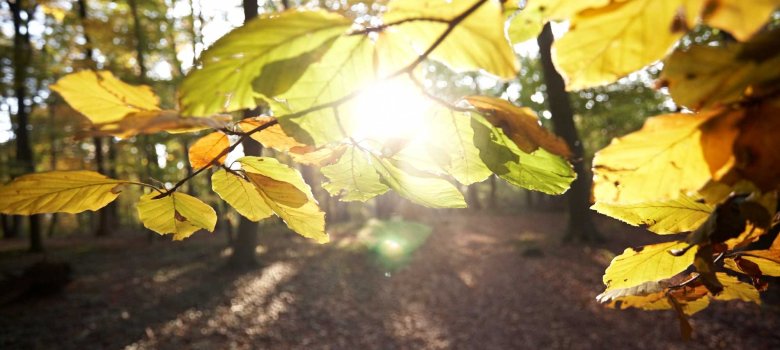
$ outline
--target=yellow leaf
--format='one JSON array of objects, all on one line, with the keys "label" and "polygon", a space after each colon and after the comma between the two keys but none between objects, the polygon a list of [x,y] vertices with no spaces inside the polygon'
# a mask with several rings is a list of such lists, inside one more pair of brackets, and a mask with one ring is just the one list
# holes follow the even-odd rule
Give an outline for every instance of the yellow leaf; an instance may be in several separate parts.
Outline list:
[{"label": "yellow leaf", "polygon": [[699,45],[684,49],[678,49],[666,59],[659,83],[660,86],[667,86],[672,97],[676,103],[694,110],[722,106],[727,106],[745,99],[755,99],[774,93],[776,88],[775,82],[780,76],[780,53],[769,48],[777,46],[780,39],[780,30],[775,29],[761,34],[744,43],[732,42],[717,46],[709,46]]},{"label": "yellow leaf", "polygon": [[770,16],[780,5],[780,1],[776,0],[753,0],[749,1],[741,0],[709,0],[702,14],[703,20],[710,26],[726,30],[739,40],[744,41],[748,39],[762,28],[770,18]]},{"label": "yellow leaf", "polygon": [[56,83],[51,85],[50,88],[60,94],[69,105],[89,119],[92,123],[100,123],[115,122],[132,113],[143,112],[159,111],[159,100],[149,86],[142,85],[136,86],[127,84],[118,79],[109,71],[83,71],[73,73],[59,79]]},{"label": "yellow leaf", "polygon": [[751,284],[740,281],[735,277],[726,274],[719,271],[716,275],[719,281],[723,286],[723,291],[714,297],[717,300],[727,301],[730,300],[739,300],[761,304],[760,296],[758,290]]},{"label": "yellow leaf", "polygon": [[212,175],[212,189],[224,200],[239,212],[243,216],[252,221],[258,221],[269,217],[273,214],[273,210],[266,204],[264,199],[257,190],[254,184],[243,178],[224,169],[220,169]]},{"label": "yellow leaf", "polygon": [[[780,277],[780,250],[772,249],[768,250],[757,250],[740,252],[740,258],[756,264],[759,269],[761,274],[767,276]],[[735,271],[744,273],[749,271],[743,271],[733,259],[725,259],[725,266]]]},{"label": "yellow leaf", "polygon": [[567,81],[567,89],[577,90],[613,82],[626,75],[664,57],[676,41],[693,25],[690,14],[699,14],[701,0],[631,0],[629,1],[613,1],[602,7],[589,9],[579,12],[571,19],[570,30],[554,44],[554,60],[558,69]]},{"label": "yellow leaf", "polygon": [[780,151],[780,139],[774,131],[780,129],[780,99],[774,99],[752,107],[748,110],[748,114],[740,125],[739,135],[734,143],[733,150],[736,157],[735,168],[739,176],[754,183],[763,191],[769,192],[780,188]]},{"label": "yellow leaf", "polygon": [[182,240],[190,236],[200,229],[204,229],[213,232],[217,219],[214,209],[197,198],[181,193],[175,192],[161,198],[153,199],[161,193],[152,192],[142,196],[136,206],[139,218],[145,227],[162,235],[167,234],[173,234],[173,240]]},{"label": "yellow leaf", "polygon": [[[190,147],[188,152],[190,163],[193,169],[197,169],[214,165],[212,161],[220,164],[224,163],[228,153],[223,153],[230,145],[230,143],[227,135],[221,132],[213,132],[199,139]],[[218,157],[219,159],[213,160]]]},{"label": "yellow leaf", "polygon": [[[511,47],[504,35],[504,24],[500,2],[495,0],[487,0],[455,27],[438,47],[430,54],[430,58],[440,61],[457,70],[484,70],[501,78],[515,78],[519,67]],[[432,18],[437,20],[419,21],[410,21],[385,29],[385,35],[379,37],[379,49],[410,46],[419,54],[428,49],[449,27],[444,21],[450,21],[479,2],[471,0],[394,0],[388,4],[388,9],[383,18],[384,23],[393,23],[415,18]],[[393,40],[394,45],[386,45],[380,41]],[[384,55],[379,53],[380,62]],[[393,60],[400,60],[396,56]]]},{"label": "yellow leaf", "polygon": [[710,180],[711,174],[701,142],[702,134],[700,127],[709,120],[720,115],[719,110],[694,115],[686,114],[671,114],[649,118],[641,130],[612,141],[610,145],[597,153],[593,160],[594,174],[594,196],[597,202],[620,203],[637,203],[660,200],[675,199],[679,194],[699,190]]},{"label": "yellow leaf", "polygon": [[319,208],[309,186],[305,183],[301,175],[298,171],[280,163],[276,159],[261,157],[243,157],[238,160],[249,179],[265,202],[278,216],[282,218],[290,229],[305,237],[310,238],[320,243],[327,243],[329,238],[325,230],[325,215]]},{"label": "yellow leaf", "polygon": [[545,23],[551,20],[564,20],[569,18],[579,12],[586,9],[600,7],[609,3],[609,0],[580,0],[576,1],[564,0],[528,0],[526,6],[511,18],[508,29],[508,34],[512,43],[518,43],[537,38]]},{"label": "yellow leaf", "polygon": [[646,225],[647,229],[658,234],[673,234],[695,230],[705,222],[714,209],[711,205],[701,203],[682,193],[678,198],[664,201],[653,201],[637,203],[617,204],[600,202],[595,204],[590,208],[602,214],[615,218],[635,226]]},{"label": "yellow leaf", "polygon": [[58,212],[77,213],[88,210],[95,211],[105,206],[114,200],[120,192],[119,186],[127,182],[111,179],[93,171],[52,171],[48,172],[28,174],[18,177],[10,183],[0,187],[0,212],[9,215],[27,215]]},{"label": "yellow leaf", "polygon": [[[279,124],[275,124],[259,132],[256,132],[251,135],[251,138],[259,142],[265,147],[272,148],[283,152],[295,147],[304,147],[307,146],[297,141],[285,133]],[[249,132],[254,129],[275,120],[273,117],[259,117],[255,118],[242,120],[238,125],[239,125],[243,132]]]},{"label": "yellow leaf", "polygon": [[571,156],[571,152],[565,142],[554,134],[542,127],[535,113],[528,108],[518,107],[506,100],[484,96],[470,96],[465,99],[481,113],[490,123],[499,128],[524,152],[531,153],[541,147],[554,154],[567,158]]},{"label": "yellow leaf", "polygon": [[607,287],[605,291],[633,287],[651,281],[657,281],[670,278],[687,269],[693,263],[695,255],[698,249],[694,246],[681,256],[677,257],[669,253],[670,250],[681,249],[688,246],[687,242],[674,241],[641,247],[637,249],[628,248],[620,255],[614,258],[603,276],[603,282]]},{"label": "yellow leaf", "polygon": [[207,117],[183,117],[176,111],[166,110],[160,111],[138,112],[129,114],[118,121],[94,124],[94,131],[89,133],[90,135],[114,136],[125,139],[139,134],[152,134],[164,131],[172,134],[198,131],[209,128],[214,129],[224,128],[231,119],[229,115],[218,115]]}]

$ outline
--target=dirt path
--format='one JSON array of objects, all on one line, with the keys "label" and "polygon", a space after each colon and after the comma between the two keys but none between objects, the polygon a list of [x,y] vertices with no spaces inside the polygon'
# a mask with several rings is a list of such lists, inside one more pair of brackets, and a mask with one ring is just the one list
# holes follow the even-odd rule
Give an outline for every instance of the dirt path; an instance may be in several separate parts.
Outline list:
[{"label": "dirt path", "polygon": [[[597,248],[557,245],[564,221],[556,214],[536,214],[519,217],[492,217],[481,215],[443,217],[431,223],[435,231],[403,267],[390,269],[373,252],[355,248],[351,241],[353,230],[335,234],[336,242],[325,246],[312,245],[297,239],[285,240],[262,255],[263,268],[243,274],[224,270],[224,238],[202,235],[180,244],[158,242],[150,246],[140,237],[103,241],[97,246],[60,242],[60,255],[74,264],[77,277],[63,295],[0,307],[0,349],[31,348],[96,348],[163,349],[270,348],[395,349],[438,348],[477,349],[536,348],[586,349],[595,348],[724,348],[763,349],[780,348],[778,305],[757,306],[740,303],[718,303],[694,317],[694,342],[680,342],[675,316],[670,313],[607,310],[593,301],[602,288],[601,277],[611,253],[619,253],[625,246],[651,242],[654,237],[604,219],[599,225],[610,239],[608,246]],[[7,269],[20,257],[0,252],[0,270]]]}]

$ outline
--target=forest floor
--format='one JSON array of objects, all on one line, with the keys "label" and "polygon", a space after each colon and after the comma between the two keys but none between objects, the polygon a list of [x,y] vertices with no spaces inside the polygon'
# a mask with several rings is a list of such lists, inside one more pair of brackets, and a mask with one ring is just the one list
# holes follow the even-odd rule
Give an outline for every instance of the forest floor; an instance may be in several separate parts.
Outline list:
[{"label": "forest floor", "polygon": [[[780,304],[766,302],[760,307],[739,302],[717,303],[693,317],[694,340],[682,342],[674,313],[607,309],[593,300],[602,289],[601,277],[612,256],[626,247],[658,241],[658,237],[600,217],[596,222],[608,241],[600,246],[560,245],[565,222],[561,214],[544,213],[504,216],[473,213],[441,216],[427,221],[434,231],[402,266],[387,267],[373,250],[356,248],[354,227],[335,228],[331,245],[316,245],[297,238],[275,238],[259,256],[260,268],[239,273],[225,268],[228,253],[225,236],[200,233],[185,242],[154,241],[151,245],[143,233],[125,234],[106,239],[67,237],[48,240],[50,255],[72,263],[75,279],[59,295],[20,300],[0,306],[0,349],[149,349],[263,349],[268,348],[393,349],[446,348],[469,349],[530,349],[681,348],[780,349]],[[13,272],[41,257],[21,254],[25,242],[0,243],[0,272]]]}]

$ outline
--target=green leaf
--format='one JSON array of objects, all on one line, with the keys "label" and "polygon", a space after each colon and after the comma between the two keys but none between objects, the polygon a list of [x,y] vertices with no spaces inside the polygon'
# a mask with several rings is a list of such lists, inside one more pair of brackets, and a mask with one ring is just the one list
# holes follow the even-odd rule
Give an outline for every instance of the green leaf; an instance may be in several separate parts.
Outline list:
[{"label": "green leaf", "polygon": [[502,130],[492,125],[483,116],[472,114],[471,124],[474,132],[474,144],[479,150],[479,156],[491,171],[511,184],[517,186],[550,194],[560,194],[566,191],[576,176],[570,164],[565,160],[548,152],[543,149],[539,149],[530,154],[522,151],[506,136]]},{"label": "green leaf", "polygon": [[234,208],[241,215],[252,221],[258,221],[270,217],[274,213],[257,190],[254,184],[247,180],[233,173],[220,169],[212,175],[212,189],[224,200]]},{"label": "green leaf", "polygon": [[[350,20],[340,15],[324,11],[303,11],[293,10],[280,13],[264,14],[231,32],[220,39],[201,56],[202,67],[191,72],[185,79],[181,87],[181,102],[184,114],[199,116],[256,107],[256,95],[252,88],[252,84],[261,85],[256,79],[265,74],[270,74],[270,70],[265,69],[266,65],[323,50],[327,43],[346,32],[352,24]],[[299,65],[285,65],[284,76],[268,77],[287,84],[308,67],[304,64]]]},{"label": "green leaf", "polygon": [[[329,107],[315,110],[305,114],[286,118],[284,114],[296,113],[336,101],[362,88],[375,79],[374,72],[374,45],[368,36],[360,35],[339,37],[328,52],[317,62],[309,66],[296,83],[285,92],[274,97],[271,107],[275,114],[279,115],[279,122],[285,132],[299,141],[309,145],[320,146],[342,139],[347,136],[341,132],[335,108]],[[337,112],[346,114],[342,118],[350,118],[348,109],[342,108]]]},{"label": "green leaf", "polygon": [[465,208],[466,204],[463,196],[453,184],[441,178],[421,172],[400,162],[392,162],[372,154],[374,167],[381,177],[384,184],[396,191],[400,195],[418,204],[433,208]]},{"label": "green leaf", "polygon": [[[502,78],[514,78],[519,68],[518,63],[510,46],[504,35],[504,24],[501,5],[498,1],[487,1],[457,25],[429,57],[442,62],[456,70],[483,70]],[[478,2],[470,0],[443,1],[438,0],[394,0],[389,3],[387,12],[383,16],[384,24],[402,21],[412,18],[432,18],[440,21],[410,21],[388,28],[380,38],[379,47],[387,47],[388,51],[400,46],[412,46],[418,54],[429,48],[448,29],[448,25],[441,21],[451,21]],[[385,45],[380,42],[385,40],[394,42],[394,45]],[[407,62],[413,61],[417,57],[411,57]],[[380,60],[384,55],[380,52]]]},{"label": "green leaf", "polygon": [[322,186],[332,195],[337,195],[342,194],[341,201],[365,201],[386,192],[389,188],[381,182],[381,178],[369,160],[369,156],[359,149],[355,147],[350,147],[335,164],[321,168],[322,173],[330,180]]},{"label": "green leaf", "polygon": [[0,187],[0,213],[11,215],[27,215],[58,212],[77,213],[89,210],[95,211],[115,200],[120,192],[119,187],[127,181],[111,179],[92,171],[54,171],[48,172],[28,174],[16,178],[10,183]]},{"label": "green leaf", "polygon": [[705,222],[714,209],[711,205],[700,203],[687,195],[681,194],[677,199],[662,201],[653,201],[629,204],[623,204],[599,202],[590,207],[598,212],[635,226],[646,225],[647,229],[658,234],[673,234],[695,230]]},{"label": "green leaf", "polygon": [[688,246],[687,242],[675,241],[635,248],[628,248],[620,255],[614,258],[603,276],[603,282],[607,287],[605,291],[634,287],[647,282],[656,281],[667,279],[684,271],[693,264],[698,247],[694,246],[681,256],[674,256],[668,251],[682,249]]},{"label": "green leaf", "polygon": [[216,213],[213,208],[194,197],[181,193],[175,192],[161,198],[153,199],[160,194],[154,191],[142,196],[136,206],[139,218],[145,227],[162,235],[172,233],[174,240],[182,240],[190,236],[200,229],[204,229],[213,232],[217,219]]},{"label": "green leaf", "polygon": [[265,202],[278,216],[282,218],[290,229],[305,237],[310,238],[319,243],[326,243],[330,239],[325,231],[325,215],[319,208],[309,186],[305,183],[300,173],[296,170],[280,163],[275,158],[259,157],[242,157],[238,161],[261,197]]}]

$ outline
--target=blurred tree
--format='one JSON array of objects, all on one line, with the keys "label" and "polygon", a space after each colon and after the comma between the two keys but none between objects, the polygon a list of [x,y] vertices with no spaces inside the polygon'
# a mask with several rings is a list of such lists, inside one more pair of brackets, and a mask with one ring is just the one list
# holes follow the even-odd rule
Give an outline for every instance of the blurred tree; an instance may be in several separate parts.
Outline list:
[{"label": "blurred tree", "polygon": [[[36,4],[31,4],[26,1],[16,0],[17,1],[6,0],[12,12],[14,35],[14,53],[13,57],[14,75],[14,96],[16,100],[16,126],[14,130],[16,138],[16,157],[17,163],[14,173],[18,175],[35,171],[29,125],[29,115],[34,103],[33,99],[28,95],[28,71],[32,56],[32,47],[30,41],[29,23],[35,10]],[[40,252],[44,251],[40,228],[40,215],[31,215],[29,219],[28,231],[30,242],[29,251],[34,252]],[[20,229],[17,224],[16,229]]]}]

